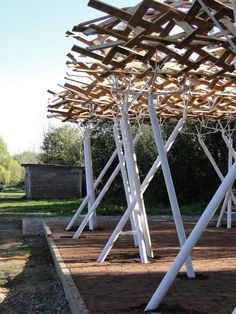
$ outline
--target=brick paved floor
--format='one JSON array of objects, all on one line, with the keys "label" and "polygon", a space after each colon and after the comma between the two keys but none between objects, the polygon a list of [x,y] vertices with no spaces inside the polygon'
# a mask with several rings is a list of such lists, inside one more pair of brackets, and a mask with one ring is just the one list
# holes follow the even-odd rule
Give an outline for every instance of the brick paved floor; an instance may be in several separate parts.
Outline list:
[{"label": "brick paved floor", "polygon": [[[143,313],[145,306],[179,250],[175,227],[173,222],[149,221],[155,258],[145,265],[140,263],[137,250],[133,245],[131,236],[121,236],[118,240],[104,263],[97,263],[96,259],[106,242],[114,227],[114,221],[104,221],[99,223],[99,229],[93,232],[85,231],[77,241],[72,239],[73,232],[65,232],[65,222],[59,221],[52,221],[47,223],[52,232],[54,240],[77,286],[89,310],[93,313],[103,314],[108,313]],[[197,274],[197,278],[191,280],[186,278],[183,268],[156,313],[226,313],[231,314],[236,304],[236,227],[231,229],[221,228],[217,229],[212,222],[192,253],[193,264]],[[185,226],[187,234],[193,229],[195,222],[186,222]]]}]

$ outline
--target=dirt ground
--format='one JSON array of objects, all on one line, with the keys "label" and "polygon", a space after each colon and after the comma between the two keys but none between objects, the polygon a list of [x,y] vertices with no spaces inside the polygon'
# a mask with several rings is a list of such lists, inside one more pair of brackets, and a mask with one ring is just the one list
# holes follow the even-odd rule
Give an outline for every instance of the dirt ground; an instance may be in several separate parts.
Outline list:
[{"label": "dirt ground", "polygon": [[3,218],[1,216],[0,221],[0,314],[35,314],[40,313],[51,314],[58,313],[69,314],[71,313],[61,285],[57,277],[49,251],[44,237],[22,237],[21,219]]},{"label": "dirt ground", "polygon": [[[107,260],[103,263],[97,263],[96,259],[114,227],[114,222],[110,221],[99,222],[99,229],[93,232],[85,231],[78,240],[71,240],[72,232],[64,232],[65,223],[57,221],[48,223],[53,234],[53,238],[77,286],[89,310],[93,313],[103,314],[108,313],[143,313],[144,308],[178,252],[179,248],[174,223],[153,220],[149,222],[155,258],[146,265],[139,263],[137,249],[134,248],[131,236],[121,236],[113,248]],[[221,228],[216,228],[214,223],[211,223],[192,253],[193,264],[197,275],[196,279],[187,279],[183,268],[156,313],[204,313],[209,314],[214,313],[231,314],[236,305],[236,227],[231,229]],[[188,234],[193,229],[195,222],[186,222],[185,227]]]}]

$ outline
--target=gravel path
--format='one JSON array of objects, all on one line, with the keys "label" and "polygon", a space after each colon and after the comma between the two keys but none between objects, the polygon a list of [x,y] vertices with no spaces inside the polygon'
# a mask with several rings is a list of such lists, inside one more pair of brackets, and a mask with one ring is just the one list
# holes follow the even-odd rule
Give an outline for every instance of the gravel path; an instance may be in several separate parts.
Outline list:
[{"label": "gravel path", "polygon": [[46,241],[43,236],[31,237],[22,237],[21,232],[21,221],[16,219],[11,219],[1,218],[0,225],[0,314],[39,314],[43,313],[48,314],[70,314],[71,312],[62,287],[60,282],[56,274]]}]

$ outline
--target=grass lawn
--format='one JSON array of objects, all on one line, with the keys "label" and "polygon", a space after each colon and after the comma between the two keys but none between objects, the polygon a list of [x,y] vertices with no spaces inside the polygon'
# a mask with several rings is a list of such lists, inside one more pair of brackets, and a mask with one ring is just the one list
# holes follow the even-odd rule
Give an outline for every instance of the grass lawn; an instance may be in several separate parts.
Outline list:
[{"label": "grass lawn", "polygon": [[[81,203],[83,199],[65,200],[26,200],[24,190],[9,188],[0,193],[0,215],[9,216],[39,216],[43,217],[64,216],[72,216]],[[97,213],[101,215],[122,215],[125,209],[125,205],[121,203],[114,199],[102,201],[97,210]],[[184,215],[199,215],[204,208],[204,204],[193,204],[195,205],[181,206],[181,213]],[[167,207],[159,206],[151,206],[148,204],[146,204],[147,214],[154,215],[171,215],[171,209]]]},{"label": "grass lawn", "polygon": [[3,191],[0,192],[0,200],[3,199],[11,199],[15,198],[18,199],[24,197],[25,193],[25,191],[19,188],[5,187]]}]

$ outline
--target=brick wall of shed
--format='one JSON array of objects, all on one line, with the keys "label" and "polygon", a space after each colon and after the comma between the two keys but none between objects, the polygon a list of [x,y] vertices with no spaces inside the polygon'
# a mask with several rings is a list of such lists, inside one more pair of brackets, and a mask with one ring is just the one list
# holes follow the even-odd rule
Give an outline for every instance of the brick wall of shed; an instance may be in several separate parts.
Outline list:
[{"label": "brick wall of shed", "polygon": [[74,168],[65,168],[45,166],[41,167],[34,166],[28,168],[26,173],[28,178],[26,176],[26,186],[29,185],[25,192],[29,191],[27,197],[31,199],[63,199],[76,198],[81,197],[82,189],[82,170]]}]

